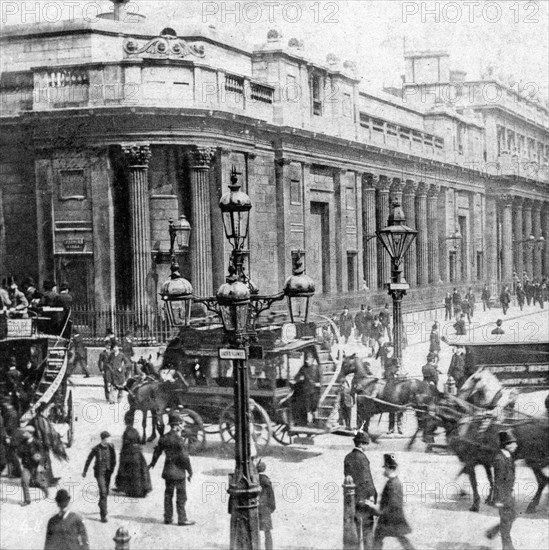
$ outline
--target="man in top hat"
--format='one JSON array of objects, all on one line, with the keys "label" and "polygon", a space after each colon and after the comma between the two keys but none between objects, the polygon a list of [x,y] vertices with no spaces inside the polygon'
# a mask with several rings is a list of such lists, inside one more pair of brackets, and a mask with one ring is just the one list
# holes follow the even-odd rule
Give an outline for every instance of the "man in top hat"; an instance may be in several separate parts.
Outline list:
[{"label": "man in top hat", "polygon": [[59,489],[56,495],[55,500],[60,511],[53,516],[48,521],[45,545],[45,550],[89,550],[89,546],[87,532],[81,516],[69,510],[69,505],[71,498],[68,492],[64,489]]},{"label": "man in top hat", "polygon": [[502,545],[503,550],[515,550],[511,538],[511,528],[516,516],[513,494],[513,489],[515,481],[515,471],[514,456],[517,449],[517,444],[516,439],[511,432],[503,431],[499,433],[500,452],[496,456],[494,463],[494,500],[495,506],[499,509],[500,523],[490,529],[486,532],[486,536],[490,539],[494,538],[499,531],[501,533]]},{"label": "man in top hat", "polygon": [[[123,396],[123,390],[132,370],[132,365],[130,360],[121,352],[120,347],[117,341],[114,341],[111,346],[112,352],[110,358],[109,364],[111,384],[114,388],[113,392],[117,390],[118,391],[118,395],[117,399],[120,404]],[[110,401],[114,401],[114,397],[112,397]]]},{"label": "man in top hat", "polygon": [[500,319],[499,318],[496,322],[496,328],[494,328],[491,332],[491,334],[495,334],[500,335],[505,333],[505,332],[502,328],[502,320]]},{"label": "man in top hat", "polygon": [[439,372],[435,361],[437,357],[433,354],[429,353],[427,357],[427,362],[422,368],[423,381],[434,385],[435,388],[438,388],[439,376]]},{"label": "man in top hat", "polygon": [[374,550],[381,550],[384,537],[393,537],[397,538],[403,548],[407,550],[413,550],[414,548],[406,535],[410,533],[411,529],[405,518],[403,510],[403,495],[402,484],[398,477],[397,472],[398,465],[393,454],[384,454],[384,465],[383,463],[384,474],[387,478],[387,482],[383,490],[379,507],[375,512],[380,516],[375,533],[374,544]]},{"label": "man in top hat", "polygon": [[43,284],[43,290],[42,295],[40,299],[39,306],[52,306],[58,295],[57,291],[57,287],[55,282],[50,280],[46,280]]},{"label": "man in top hat", "polygon": [[366,449],[370,441],[370,439],[367,433],[360,431],[354,437],[355,448],[345,456],[344,463],[344,477],[351,476],[356,486],[355,493],[356,504],[355,515],[355,521],[359,543],[362,538],[364,550],[373,550],[373,539],[374,517],[375,513],[372,508],[377,501],[377,492],[374,485],[370,469],[370,464],[366,454]]},{"label": "man in top hat", "polygon": [[171,524],[173,520],[173,501],[174,491],[176,495],[176,506],[178,518],[178,525],[183,526],[194,525],[194,521],[188,520],[185,508],[187,499],[186,488],[186,480],[191,481],[193,473],[190,459],[185,449],[184,442],[181,435],[183,420],[180,414],[176,412],[172,412],[169,417],[170,431],[161,437],[158,444],[155,448],[149,468],[153,468],[164,451],[166,455],[162,477],[165,481],[164,510],[164,524]]},{"label": "man in top hat", "polygon": [[110,481],[116,465],[116,453],[113,445],[109,442],[110,434],[107,430],[100,433],[101,442],[92,449],[87,458],[83,472],[81,477],[85,478],[89,467],[93,459],[95,459],[94,468],[94,475],[97,481],[99,492],[99,505],[101,522],[107,523],[107,498],[109,493]]},{"label": "man in top hat", "polygon": [[506,315],[509,308],[509,306],[511,302],[511,295],[507,286],[504,286],[503,289],[500,294],[500,302],[503,310],[503,314]]},{"label": "man in top hat", "polygon": [[276,504],[275,497],[271,481],[268,475],[265,473],[266,469],[266,464],[260,460],[259,461],[256,466],[259,477],[259,483],[261,488],[261,492],[259,496],[259,503],[258,507],[259,515],[259,529],[265,533],[265,550],[273,550],[273,541],[271,532],[273,528],[271,515],[276,509]]}]

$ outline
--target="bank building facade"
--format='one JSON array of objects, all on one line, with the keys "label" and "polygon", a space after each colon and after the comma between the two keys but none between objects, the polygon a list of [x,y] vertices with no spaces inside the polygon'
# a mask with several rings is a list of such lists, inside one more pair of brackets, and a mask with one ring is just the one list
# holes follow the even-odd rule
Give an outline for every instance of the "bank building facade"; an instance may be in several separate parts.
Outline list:
[{"label": "bank building facade", "polygon": [[323,63],[311,59],[299,38],[284,38],[273,29],[259,46],[234,41],[218,29],[209,26],[156,28],[104,19],[6,27],[2,37],[0,191],[0,267],[2,275],[69,282],[77,304],[92,310],[158,308],[158,289],[169,273],[168,219],[185,215],[192,227],[190,247],[178,254],[182,272],[200,296],[210,295],[225,279],[228,255],[218,203],[222,193],[227,192],[232,166],[253,203],[249,236],[251,276],[266,294],[278,290],[291,272],[293,250],[306,250],[306,271],[316,282],[315,306],[319,312],[338,311],[343,305],[382,304],[388,299],[384,286],[389,277],[389,259],[374,234],[386,225],[392,201],[401,202],[408,224],[419,232],[405,259],[405,276],[411,287],[406,302],[433,308],[450,288],[490,285],[495,293],[515,272],[539,278],[549,273],[549,190],[549,127],[547,106],[525,98],[489,76],[473,83],[462,71],[452,70],[445,52],[408,52],[402,88],[374,92],[364,88],[353,64],[326,52]]}]

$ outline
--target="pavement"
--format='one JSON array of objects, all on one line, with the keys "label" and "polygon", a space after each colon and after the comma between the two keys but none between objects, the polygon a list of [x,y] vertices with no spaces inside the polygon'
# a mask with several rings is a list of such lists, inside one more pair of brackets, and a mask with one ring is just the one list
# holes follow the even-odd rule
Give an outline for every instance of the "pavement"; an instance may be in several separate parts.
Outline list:
[{"label": "pavement", "polygon": [[[163,525],[163,481],[161,477],[163,457],[152,472],[153,492],[143,500],[111,495],[109,499],[109,524],[100,523],[97,499],[97,486],[91,472],[82,480],[81,473],[88,453],[103,429],[109,429],[115,447],[119,449],[124,428],[123,416],[128,407],[126,398],[120,404],[110,405],[105,402],[100,377],[85,378],[73,376],[75,409],[77,417],[75,443],[69,451],[69,462],[54,462],[54,474],[62,478],[60,486],[68,489],[73,495],[72,509],[83,516],[88,531],[91,549],[114,548],[113,538],[118,527],[124,526],[130,532],[130,549],[216,549],[229,547],[229,516],[227,512],[227,480],[234,468],[233,447],[222,447],[218,435],[208,435],[206,451],[191,458],[195,475],[188,487],[187,515],[197,523],[189,527]],[[368,449],[374,483],[380,493],[384,484],[382,472],[383,452],[393,452],[400,465],[400,478],[403,482],[406,516],[413,530],[409,538],[418,550],[495,550],[501,548],[501,541],[484,539],[483,532],[498,521],[497,510],[483,504],[479,513],[468,512],[473,500],[466,477],[457,477],[462,466],[452,454],[425,454],[424,443],[418,442],[410,452],[406,450],[408,438],[415,430],[415,418],[407,412],[404,419],[404,437],[383,437]],[[353,446],[349,438],[328,434],[315,438],[314,445],[295,445],[284,447],[273,441],[267,450],[264,460],[274,486],[277,508],[273,516],[275,549],[337,549],[342,547],[343,504],[342,499],[343,459]],[[0,479],[0,548],[7,550],[43,548],[47,521],[57,510],[53,498],[44,500],[37,489],[30,490],[34,503],[24,508],[18,506],[22,496],[18,480]],[[544,490],[538,512],[527,516],[524,511],[535,491],[535,476],[524,464],[517,465],[516,501],[519,514],[512,531],[516,548],[523,550],[549,549],[548,491]],[[403,358],[411,373],[420,371],[428,349],[430,321],[408,332],[408,345]],[[540,311],[539,307],[524,312],[510,311],[504,323],[517,322],[516,333],[520,339],[537,325],[541,339],[547,337],[548,324],[547,310]],[[519,403],[541,412],[547,391],[519,395]],[[473,321],[489,328],[501,314],[501,310],[475,313]],[[451,356],[451,347],[443,344],[440,368],[444,373]],[[481,493],[486,494],[488,486],[485,474],[479,469],[478,474]],[[381,432],[387,432],[386,417],[379,424],[375,418],[371,425]],[[345,345],[346,351],[366,352],[358,342]],[[149,443],[143,448],[147,463],[151,460],[154,443]],[[387,538],[383,548],[389,550],[399,547],[397,540]],[[135,426],[140,430],[140,417],[138,413]],[[441,322],[442,332],[450,324]]]}]

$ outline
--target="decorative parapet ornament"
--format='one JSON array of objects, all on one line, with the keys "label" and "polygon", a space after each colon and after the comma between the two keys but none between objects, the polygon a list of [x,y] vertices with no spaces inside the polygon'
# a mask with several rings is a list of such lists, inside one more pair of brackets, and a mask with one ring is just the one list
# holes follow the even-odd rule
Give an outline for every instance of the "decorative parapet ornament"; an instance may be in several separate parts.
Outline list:
[{"label": "decorative parapet ornament", "polygon": [[154,38],[143,44],[132,38],[127,38],[124,43],[123,48],[127,55],[132,57],[134,56],[160,58],[166,59],[167,58],[181,59],[191,55],[201,58],[205,56],[203,45],[188,44],[183,38],[178,38],[176,32],[170,28],[164,28],[161,32],[159,37]]}]

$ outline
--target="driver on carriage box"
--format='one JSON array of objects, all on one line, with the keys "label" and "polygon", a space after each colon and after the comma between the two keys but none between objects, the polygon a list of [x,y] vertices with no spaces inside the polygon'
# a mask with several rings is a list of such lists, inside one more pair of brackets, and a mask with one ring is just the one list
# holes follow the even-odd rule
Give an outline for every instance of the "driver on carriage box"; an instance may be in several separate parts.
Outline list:
[{"label": "driver on carriage box", "polygon": [[320,371],[318,355],[315,347],[310,347],[305,350],[304,355],[304,363],[296,375],[294,382],[294,388],[292,400],[292,410],[294,423],[299,426],[306,426],[308,423],[308,413],[313,413],[318,408],[318,404],[320,397]]},{"label": "driver on carriage box", "polygon": [[439,372],[435,361],[437,357],[430,352],[427,357],[427,362],[422,368],[423,379],[424,381],[434,385],[438,390]]}]

